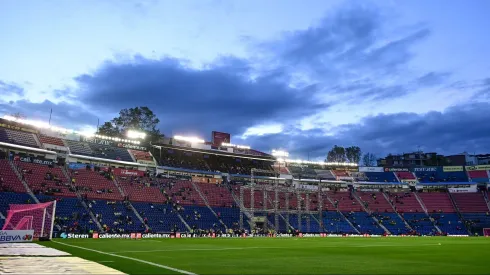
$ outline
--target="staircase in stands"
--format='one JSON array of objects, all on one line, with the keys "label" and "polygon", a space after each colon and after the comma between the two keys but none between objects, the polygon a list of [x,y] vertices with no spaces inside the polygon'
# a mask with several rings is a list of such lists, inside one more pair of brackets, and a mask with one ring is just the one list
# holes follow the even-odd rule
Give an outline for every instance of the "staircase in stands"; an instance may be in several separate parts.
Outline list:
[{"label": "staircase in stands", "polygon": [[382,192],[382,194],[386,201],[389,203],[393,210],[404,223],[405,223],[406,227],[413,231],[413,229],[405,219],[395,208],[393,204],[390,201],[388,197],[385,192]]},{"label": "staircase in stands", "polygon": [[199,187],[195,182],[191,182],[193,187],[198,193],[203,200],[205,204],[208,208],[218,220],[224,227],[227,231],[228,229],[228,228],[224,222],[222,220],[216,213],[212,208],[209,203],[206,197],[202,192]]},{"label": "staircase in stands", "polygon": [[454,198],[451,192],[450,193],[449,190],[447,192],[451,201],[452,204],[460,220],[463,221],[464,224],[467,231],[470,236],[471,234],[471,230],[469,226],[469,225],[464,222],[465,220],[457,204],[456,203]]},{"label": "staircase in stands", "polygon": [[67,178],[71,188],[73,188],[78,199],[89,215],[94,223],[96,224],[98,229],[102,232],[103,232],[102,226],[91,209],[88,206],[85,201],[80,194],[74,185],[71,180],[71,178],[68,174],[66,167],[61,167],[62,172],[66,178]]},{"label": "staircase in stands", "polygon": [[[417,192],[413,192],[417,200],[427,216],[430,217],[430,216],[425,205],[420,197],[418,196]],[[442,230],[437,226],[434,220],[434,219],[431,218],[433,225],[440,234],[442,234]]]},{"label": "staircase in stands", "polygon": [[[352,195],[361,206],[364,211],[369,214],[371,215],[372,213],[372,211],[366,207],[362,200],[361,200],[357,194],[354,190],[350,190]],[[372,216],[371,217],[387,234],[391,234],[391,233],[376,217]]]},{"label": "staircase in stands", "polygon": [[360,232],[352,223],[340,210],[338,206],[336,208],[334,202],[328,195],[326,196],[327,200],[331,203],[331,205],[335,207],[337,211],[342,217],[357,233],[358,234],[360,234]]},{"label": "staircase in stands", "polygon": [[[148,231],[149,227],[144,221],[144,220],[138,212],[134,207],[129,200],[125,202],[127,203],[127,205],[131,208],[135,215],[145,227]],[[125,194],[122,188],[115,177],[114,177],[112,181],[119,191],[121,195],[121,196],[125,198],[128,195],[126,194]]]}]

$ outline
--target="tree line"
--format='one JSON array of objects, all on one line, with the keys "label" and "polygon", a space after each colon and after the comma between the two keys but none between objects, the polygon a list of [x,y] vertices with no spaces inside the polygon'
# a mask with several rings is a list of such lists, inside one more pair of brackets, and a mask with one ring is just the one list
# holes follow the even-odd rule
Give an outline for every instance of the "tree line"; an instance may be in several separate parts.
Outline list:
[{"label": "tree line", "polygon": [[336,145],[327,153],[327,156],[324,162],[333,162],[346,163],[344,162],[360,164],[364,166],[376,166],[376,157],[374,154],[366,152],[367,153],[362,154],[360,147],[356,146],[345,147]]}]

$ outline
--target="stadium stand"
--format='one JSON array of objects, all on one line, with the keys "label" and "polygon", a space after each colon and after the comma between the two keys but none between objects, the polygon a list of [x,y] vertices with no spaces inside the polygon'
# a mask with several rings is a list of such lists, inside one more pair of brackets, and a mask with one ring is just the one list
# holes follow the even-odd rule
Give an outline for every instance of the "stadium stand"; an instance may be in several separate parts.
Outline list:
[{"label": "stadium stand", "polygon": [[72,154],[76,154],[88,156],[92,156],[94,154],[93,153],[88,143],[75,141],[71,140],[64,140],[66,147],[69,147],[70,151]]},{"label": "stadium stand", "polygon": [[65,147],[65,144],[64,144],[62,139],[55,137],[48,136],[41,134],[40,133],[39,138],[41,142],[41,143],[45,144],[49,144],[58,146]]},{"label": "stadium stand", "polygon": [[162,203],[166,201],[165,197],[162,193],[159,187],[159,183],[147,177],[125,176],[116,177],[117,181],[123,190],[125,195],[127,195],[131,201],[145,202]]},{"label": "stadium stand", "polygon": [[150,161],[151,163],[153,160],[153,158],[149,152],[144,151],[132,150],[128,150],[130,154],[132,154],[136,160]]},{"label": "stadium stand", "polygon": [[441,182],[468,182],[468,179],[466,175],[466,172],[462,171],[456,172],[445,172],[438,170],[434,172],[415,172],[419,181],[420,182],[424,183]]},{"label": "stadium stand", "polygon": [[472,182],[475,182],[486,183],[490,182],[488,171],[484,170],[476,170],[474,171],[468,171],[468,175]]},{"label": "stadium stand", "polygon": [[416,178],[412,172],[407,172],[401,171],[403,172],[396,172],[397,176],[400,180],[415,180]]},{"label": "stadium stand", "polygon": [[45,165],[36,164],[23,162],[19,161],[14,161],[14,164],[25,180],[32,191],[36,194],[47,194],[72,197],[76,196],[74,190],[70,190],[69,180],[64,175],[60,167],[52,167]]},{"label": "stadium stand", "polygon": [[452,195],[455,202],[460,212],[465,213],[485,213],[489,211],[488,207],[481,191],[476,193],[455,193]]},{"label": "stadium stand", "polygon": [[123,199],[115,184],[103,171],[97,172],[96,171],[80,169],[80,170],[71,171],[70,175],[72,182],[80,194],[85,194],[88,198],[93,199],[121,200]]},{"label": "stadium stand", "polygon": [[22,183],[11,167],[8,160],[0,160],[0,186],[2,191],[5,192],[14,192],[21,193],[26,192],[25,188],[22,184]]},{"label": "stadium stand", "polygon": [[365,172],[366,178],[367,176],[366,180],[370,182],[398,182],[393,172]]},{"label": "stadium stand", "polygon": [[37,148],[41,147],[40,146],[36,140],[35,135],[32,133],[17,131],[4,128],[0,128],[0,142],[2,142],[20,145]]},{"label": "stadium stand", "polygon": [[420,193],[419,195],[426,207],[428,212],[431,213],[455,213],[456,211],[454,208],[448,193],[431,192],[429,193]]}]

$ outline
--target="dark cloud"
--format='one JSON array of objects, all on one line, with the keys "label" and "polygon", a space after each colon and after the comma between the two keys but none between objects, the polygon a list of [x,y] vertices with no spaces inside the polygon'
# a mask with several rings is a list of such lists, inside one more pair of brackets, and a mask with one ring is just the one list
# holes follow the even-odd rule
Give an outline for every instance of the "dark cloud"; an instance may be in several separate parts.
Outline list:
[{"label": "dark cloud", "polygon": [[446,82],[451,75],[451,73],[437,72],[430,72],[416,79],[416,84],[422,86],[435,86],[440,85]]},{"label": "dark cloud", "polygon": [[4,82],[0,80],[0,95],[3,96],[15,95],[20,96],[24,96],[25,92],[23,88],[18,85],[11,83]]},{"label": "dark cloud", "polygon": [[148,106],[160,116],[162,132],[195,130],[199,133],[205,133],[214,130],[221,130],[233,133],[241,133],[248,127],[260,123],[278,119],[283,121],[312,114],[327,109],[327,105],[315,102],[313,98],[316,90],[307,88],[299,89],[288,87],[287,83],[280,83],[272,77],[259,77],[251,80],[247,62],[237,59],[226,58],[205,69],[199,70],[188,68],[175,59],[149,60],[139,57],[130,64],[107,63],[98,71],[92,75],[85,75],[77,77],[81,90],[79,99],[87,104],[100,110],[117,111],[121,109],[136,106]]},{"label": "dark cloud", "polygon": [[449,108],[442,112],[430,112],[426,114],[405,113],[389,114],[383,114],[364,118],[360,123],[339,126],[333,131],[335,135],[326,135],[322,129],[315,129],[307,131],[297,131],[293,134],[279,134],[250,138],[246,141],[259,148],[266,150],[270,150],[270,144],[287,149],[297,157],[306,158],[308,154],[312,158],[317,157],[324,158],[329,149],[334,145],[348,146],[353,145],[358,145],[366,152],[372,152],[380,156],[384,156],[389,153],[413,152],[420,148],[425,151],[434,151],[445,154],[454,154],[466,151],[470,152],[483,153],[490,151],[490,144],[488,140],[490,133],[490,125],[487,113],[490,108],[490,103],[474,103]]},{"label": "dark cloud", "polygon": [[54,103],[48,100],[40,103],[34,103],[27,100],[21,100],[17,101],[11,101],[8,103],[4,103],[0,102],[0,113],[7,114],[20,113],[26,116],[30,119],[35,120],[48,121],[51,110],[53,110],[52,117],[52,125],[61,126],[70,129],[76,128],[76,126],[85,125],[91,125],[95,127],[97,126],[97,116],[91,113],[86,111],[80,107],[66,102]]}]

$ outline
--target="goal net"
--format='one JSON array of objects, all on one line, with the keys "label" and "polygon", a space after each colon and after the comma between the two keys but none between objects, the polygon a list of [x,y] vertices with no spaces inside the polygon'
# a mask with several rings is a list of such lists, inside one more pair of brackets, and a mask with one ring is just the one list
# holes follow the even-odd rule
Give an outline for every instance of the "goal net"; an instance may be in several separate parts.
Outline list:
[{"label": "goal net", "polygon": [[53,230],[55,215],[56,201],[36,204],[10,204],[6,219],[2,230],[34,230],[34,238],[46,238],[51,239]]}]

